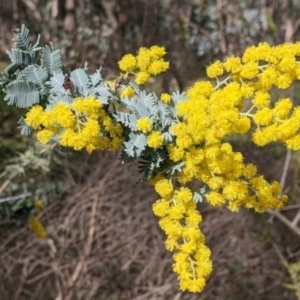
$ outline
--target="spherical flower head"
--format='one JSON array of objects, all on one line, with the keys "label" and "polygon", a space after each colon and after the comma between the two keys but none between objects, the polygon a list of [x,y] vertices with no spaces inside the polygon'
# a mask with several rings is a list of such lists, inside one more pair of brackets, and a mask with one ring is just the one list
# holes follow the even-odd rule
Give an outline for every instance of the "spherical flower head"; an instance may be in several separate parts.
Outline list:
[{"label": "spherical flower head", "polygon": [[200,96],[209,97],[212,93],[214,91],[214,87],[210,81],[199,81],[195,83],[194,84],[187,92],[188,98],[192,99],[197,98]]},{"label": "spherical flower head", "polygon": [[254,122],[258,125],[269,125],[272,121],[273,117],[273,113],[272,110],[266,107],[261,110],[259,110],[254,114],[253,118]]},{"label": "spherical flower head", "polygon": [[221,193],[213,191],[212,191],[208,193],[207,192],[206,197],[207,201],[213,206],[217,207],[221,207],[226,202],[225,198]]},{"label": "spherical flower head", "polygon": [[250,62],[246,64],[245,64],[242,69],[240,74],[243,78],[248,79],[252,79],[256,76],[257,76],[259,72],[258,63],[256,62]]},{"label": "spherical flower head", "polygon": [[121,92],[120,97],[121,99],[125,99],[126,97],[130,98],[134,96],[135,95],[135,91],[134,90],[131,86],[128,86],[124,88]]},{"label": "spherical flower head", "polygon": [[165,103],[167,104],[170,103],[171,99],[171,96],[167,93],[162,93],[160,97],[160,100]]},{"label": "spherical flower head", "polygon": [[85,104],[85,111],[88,116],[94,118],[98,118],[98,115],[99,111],[102,107],[103,106],[100,100],[95,98],[96,97],[91,96],[83,99]]},{"label": "spherical flower head", "polygon": [[137,129],[143,133],[145,134],[150,131],[152,130],[152,120],[148,117],[144,117],[137,120]]},{"label": "spherical flower head", "polygon": [[87,143],[86,139],[84,137],[81,133],[76,133],[70,138],[69,142],[69,146],[73,148],[74,150],[79,151],[86,147]]},{"label": "spherical flower head", "polygon": [[41,118],[41,124],[45,127],[47,128],[55,126],[56,124],[55,114],[54,114],[53,110],[47,110],[46,112],[45,110]]},{"label": "spherical flower head", "polygon": [[83,129],[82,130],[82,134],[85,139],[90,140],[90,139],[98,137],[100,133],[100,128],[99,123],[95,120],[89,118],[86,122]]},{"label": "spherical flower head", "polygon": [[141,47],[138,52],[137,59],[137,64],[138,68],[142,71],[147,71],[147,69],[149,66],[151,62],[151,51],[148,49],[144,47]]},{"label": "spherical flower head", "polygon": [[147,141],[147,145],[151,148],[157,149],[161,147],[162,146],[164,141],[164,137],[161,132],[157,131],[152,131],[150,135],[148,136]]},{"label": "spherical flower head", "polygon": [[239,198],[241,195],[242,190],[240,189],[244,188],[242,183],[235,181],[229,181],[224,185],[223,194],[228,200],[232,200],[239,199]]},{"label": "spherical flower head", "polygon": [[282,59],[278,65],[277,66],[278,69],[283,72],[287,72],[292,70],[297,66],[295,57],[293,55],[289,55],[288,52]]},{"label": "spherical flower head", "polygon": [[300,134],[296,134],[298,135],[295,135],[285,140],[287,148],[292,149],[290,150],[296,151],[300,150]]},{"label": "spherical flower head", "polygon": [[[249,84],[243,83],[240,88],[240,90],[242,97],[246,97],[247,98],[252,97],[255,91],[255,89],[252,83],[247,83]],[[243,105],[241,105],[241,108],[243,108]]]},{"label": "spherical flower head", "polygon": [[253,46],[251,46],[246,49],[243,55],[242,60],[244,63],[251,62],[255,61],[254,62],[259,60],[261,55],[257,47]]},{"label": "spherical flower head", "polygon": [[184,153],[184,149],[178,147],[172,146],[174,145],[169,145],[167,149],[168,151],[168,153],[169,159],[175,162],[177,162],[183,158],[185,151]]},{"label": "spherical flower head", "polygon": [[71,108],[69,104],[65,102],[59,101],[53,109],[53,111],[55,114],[56,121],[64,128],[74,128],[77,122],[76,123],[76,118],[74,114],[71,110]]},{"label": "spherical flower head", "polygon": [[86,104],[84,98],[80,97],[76,97],[71,105],[72,109],[78,112],[79,113],[85,113],[86,111]]},{"label": "spherical flower head", "polygon": [[150,49],[151,56],[155,59],[158,59],[162,57],[166,54],[166,51],[164,47],[154,46],[153,45]]},{"label": "spherical flower head", "polygon": [[[290,138],[295,135],[298,131],[300,127],[299,119],[294,116],[291,117],[291,118],[284,120],[281,124],[277,126],[276,131],[276,137],[278,137],[278,139],[284,141],[288,138]],[[264,129],[267,130],[268,128]]]},{"label": "spherical flower head", "polygon": [[[152,207],[153,211],[154,214],[159,217],[163,217],[169,213],[170,206],[168,202],[164,199],[159,199],[154,203]],[[169,185],[168,185],[166,190],[163,190],[163,193],[167,191],[169,187]],[[160,190],[161,192],[162,186],[158,186],[158,190]]]},{"label": "spherical flower head", "polygon": [[278,77],[276,82],[275,85],[280,89],[286,89],[290,87],[292,83],[293,79],[288,73],[287,73],[283,74],[284,75]]},{"label": "spherical flower head", "polygon": [[247,117],[243,117],[239,119],[234,123],[234,131],[239,134],[244,134],[248,132],[250,130],[251,126],[251,122],[249,118]]},{"label": "spherical flower head", "polygon": [[174,205],[169,209],[168,213],[171,218],[175,220],[181,220],[186,212],[186,206],[184,204],[180,203],[175,205]]},{"label": "spherical flower head", "polygon": [[67,147],[71,147],[71,141],[74,137],[77,134],[73,131],[75,130],[70,129],[66,129],[65,131],[61,133],[59,137],[59,141],[60,145]]},{"label": "spherical flower head", "polygon": [[213,176],[215,177],[210,178],[208,182],[207,183],[208,187],[213,190],[218,190],[223,187],[224,183],[224,179],[222,177],[218,176]]},{"label": "spherical flower head", "polygon": [[126,54],[126,55],[122,57],[122,58],[118,63],[120,69],[125,72],[130,72],[134,70],[136,68],[137,62],[136,58],[131,54]]},{"label": "spherical flower head", "polygon": [[240,71],[242,67],[241,60],[239,57],[231,56],[229,57],[227,57],[226,60],[223,65],[225,69],[227,72],[236,73]]},{"label": "spherical flower head", "polygon": [[274,137],[274,134],[272,137],[271,132],[269,134],[267,131],[258,129],[252,134],[252,139],[255,144],[262,147],[266,145],[272,141]]},{"label": "spherical flower head", "polygon": [[203,149],[192,146],[193,147],[190,147],[188,152],[186,152],[185,159],[186,161],[190,160],[191,161],[195,164],[198,164],[202,162],[204,158],[204,153]]},{"label": "spherical flower head", "polygon": [[150,74],[148,72],[144,71],[139,71],[141,72],[138,72],[134,80],[135,82],[136,83],[140,85],[143,84],[147,83],[150,77]]},{"label": "spherical flower head", "polygon": [[173,191],[173,186],[171,181],[167,179],[161,179],[163,180],[159,180],[154,186],[157,193],[162,197],[166,197],[170,195]]},{"label": "spherical flower head", "polygon": [[263,92],[259,91],[255,93],[255,96],[252,101],[253,105],[254,105],[259,109],[261,109],[268,106],[270,103],[270,94],[266,92]]},{"label": "spherical flower head", "polygon": [[180,203],[187,203],[193,200],[193,195],[190,189],[186,187],[180,187],[178,191],[177,189],[175,192],[175,199]]},{"label": "spherical flower head", "polygon": [[244,176],[249,179],[254,177],[255,175],[256,177],[257,171],[257,167],[255,165],[251,164],[247,164],[244,169],[243,172],[243,176]]},{"label": "spherical flower head", "polygon": [[206,68],[206,72],[208,77],[211,78],[215,78],[222,75],[224,71],[223,64],[218,60],[216,61]]},{"label": "spherical flower head", "polygon": [[42,107],[38,105],[34,105],[27,113],[25,119],[25,123],[29,126],[33,127],[34,129],[38,129],[42,122],[42,118],[44,113],[44,111]]},{"label": "spherical flower head", "polygon": [[277,102],[276,102],[274,110],[274,115],[277,117],[275,118],[281,119],[281,120],[286,118],[288,115],[293,105],[292,101],[288,98],[284,98],[286,99],[282,99]]},{"label": "spherical flower head", "polygon": [[54,135],[54,132],[50,130],[46,129],[44,129],[40,131],[37,134],[37,138],[41,144],[47,144],[51,139]]},{"label": "spherical flower head", "polygon": [[152,62],[148,68],[148,72],[152,75],[157,75],[161,73],[166,71],[169,67],[169,62],[164,61],[163,59],[159,59]]}]

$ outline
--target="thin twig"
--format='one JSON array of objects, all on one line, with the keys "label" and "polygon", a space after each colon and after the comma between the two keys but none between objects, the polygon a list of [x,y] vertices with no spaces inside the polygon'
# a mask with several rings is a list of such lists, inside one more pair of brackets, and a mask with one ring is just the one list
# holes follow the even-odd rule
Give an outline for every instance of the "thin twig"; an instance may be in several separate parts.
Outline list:
[{"label": "thin twig", "polygon": [[287,152],[284,165],[282,174],[281,178],[280,183],[282,187],[283,188],[285,184],[286,179],[289,166],[291,159],[291,150],[289,149],[288,148]]},{"label": "thin twig", "polygon": [[285,224],[295,233],[300,236],[300,230],[297,226],[293,226],[291,222],[283,215],[278,211],[268,210],[268,213],[274,216],[275,216],[281,221]]},{"label": "thin twig", "polygon": [[5,198],[0,198],[0,203],[2,203],[16,200],[21,199],[26,197],[31,196],[32,193],[30,192],[29,192],[15,196],[13,196]]}]

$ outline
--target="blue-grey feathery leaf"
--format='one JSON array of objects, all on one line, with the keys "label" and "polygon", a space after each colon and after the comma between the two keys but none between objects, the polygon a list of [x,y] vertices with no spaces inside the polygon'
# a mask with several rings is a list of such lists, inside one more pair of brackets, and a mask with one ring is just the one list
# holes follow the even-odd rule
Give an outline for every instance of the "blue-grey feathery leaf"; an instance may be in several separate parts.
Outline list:
[{"label": "blue-grey feathery leaf", "polygon": [[30,52],[21,50],[19,49],[11,49],[11,52],[7,50],[6,52],[13,63],[20,66],[26,66],[34,63],[35,62]]},{"label": "blue-grey feathery leaf", "polygon": [[49,74],[53,74],[54,72],[59,73],[57,72],[61,71],[63,64],[62,65],[62,60],[60,50],[56,50],[52,52],[51,48],[47,45],[43,48],[41,60],[41,65],[45,68],[46,68]]},{"label": "blue-grey feathery leaf", "polygon": [[197,192],[194,192],[193,195],[193,200],[197,203],[204,201],[203,200],[203,196]]},{"label": "blue-grey feathery leaf", "polygon": [[18,107],[25,108],[31,107],[33,105],[39,102],[40,98],[40,95],[36,85],[33,83],[24,81],[16,80],[6,86],[4,90],[6,94],[4,100],[8,102],[9,105],[14,105]]},{"label": "blue-grey feathery leaf", "polygon": [[114,116],[117,122],[120,122],[127,127],[129,127],[132,131],[136,131],[137,129],[136,125],[137,121],[137,119],[134,114],[132,114],[124,112],[119,112],[116,114],[114,114]]},{"label": "blue-grey feathery leaf", "polygon": [[185,92],[180,93],[179,91],[175,91],[177,92],[173,92],[172,95],[172,99],[174,102],[176,104],[182,101],[187,100],[187,96]]},{"label": "blue-grey feathery leaf", "polygon": [[18,127],[21,131],[20,133],[23,135],[29,136],[30,135],[34,132],[34,129],[26,124],[23,116],[19,119],[18,124],[19,126]]},{"label": "blue-grey feathery leaf", "polygon": [[34,83],[38,86],[39,86],[43,85],[48,78],[48,74],[47,70],[39,66],[35,65],[29,65],[22,71],[22,75],[26,78],[26,80],[30,81]]},{"label": "blue-grey feathery leaf", "polygon": [[100,71],[101,73],[101,68],[97,70],[95,70],[97,71],[93,74],[89,76],[93,87],[94,87],[99,84],[102,80],[102,77]]},{"label": "blue-grey feathery leaf", "polygon": [[130,133],[128,142],[124,142],[124,146],[125,146],[124,150],[129,156],[134,157],[139,157],[142,152],[146,147],[147,143],[147,139],[145,135],[141,134]]},{"label": "blue-grey feathery leaf", "polygon": [[61,72],[57,72],[59,73],[54,72],[50,79],[50,81],[46,82],[47,84],[51,86],[50,91],[51,93],[55,93],[60,92],[63,87],[64,79],[65,77],[63,73]]},{"label": "blue-grey feathery leaf", "polygon": [[31,52],[33,47],[32,46],[31,39],[30,37],[28,28],[23,24],[22,24],[21,28],[22,29],[14,31],[18,33],[16,37],[13,38],[13,41],[19,49],[26,51]]},{"label": "blue-grey feathery leaf", "polygon": [[129,84],[134,90],[136,94],[139,94],[140,92],[139,84],[138,86],[135,82],[131,81],[130,80]]},{"label": "blue-grey feathery leaf", "polygon": [[71,72],[71,73],[70,77],[75,87],[76,86],[78,88],[78,92],[82,95],[87,96],[89,92],[90,84],[89,78],[84,69],[79,68]]}]

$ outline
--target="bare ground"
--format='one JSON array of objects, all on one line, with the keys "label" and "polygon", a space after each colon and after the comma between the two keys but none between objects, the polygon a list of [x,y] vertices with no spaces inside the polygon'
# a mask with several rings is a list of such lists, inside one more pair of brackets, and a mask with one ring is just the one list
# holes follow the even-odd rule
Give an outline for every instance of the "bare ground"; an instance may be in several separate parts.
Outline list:
[{"label": "bare ground", "polygon": [[[114,155],[103,154],[96,156],[98,163],[89,174],[84,183],[70,185],[62,199],[54,201],[41,213],[40,218],[47,228],[48,239],[39,239],[25,227],[20,228],[10,222],[1,222],[0,228],[0,300],[50,299],[61,300],[91,299],[100,300],[170,300],[272,300],[297,299],[294,293],[284,288],[282,284],[291,280],[276,252],[276,245],[284,256],[293,260],[299,259],[299,237],[279,221],[270,215],[255,214],[244,209],[237,213],[232,213],[225,209],[215,209],[202,202],[199,207],[204,217],[202,228],[206,235],[208,244],[213,252],[214,270],[204,291],[198,295],[179,292],[176,276],[171,272],[172,258],[163,246],[164,237],[151,210],[151,206],[156,197],[151,187],[136,184],[137,174],[135,165],[129,167],[121,165]],[[281,172],[282,160],[274,159],[269,151],[266,156],[271,159],[262,158],[268,178]],[[256,160],[255,152],[251,151],[247,158]]]}]

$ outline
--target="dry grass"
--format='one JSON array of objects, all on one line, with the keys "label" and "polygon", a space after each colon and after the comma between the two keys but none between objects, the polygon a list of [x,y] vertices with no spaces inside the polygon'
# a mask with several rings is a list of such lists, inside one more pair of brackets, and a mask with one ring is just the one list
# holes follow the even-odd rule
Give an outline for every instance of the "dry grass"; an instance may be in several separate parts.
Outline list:
[{"label": "dry grass", "polygon": [[269,225],[265,216],[252,214],[244,209],[236,215],[224,209],[214,209],[205,204],[199,205],[205,220],[202,227],[207,237],[207,242],[213,251],[214,271],[203,294],[196,295],[179,292],[176,277],[171,270],[171,256],[163,246],[164,237],[157,225],[157,219],[152,215],[151,204],[156,197],[150,187],[137,185],[135,166],[125,167],[114,157],[107,154],[99,156],[99,162],[84,183],[72,186],[64,200],[57,200],[45,209],[41,216],[41,221],[47,226],[48,238],[43,240],[37,238],[26,228],[19,228],[8,222],[1,224],[0,247],[0,300],[44,299],[69,300],[83,299],[106,300],[144,300],[148,299],[177,300],[271,300],[296,299],[293,293],[282,288],[282,283],[290,280],[276,253],[272,243],[278,243],[282,252],[292,244],[282,238],[288,234],[293,242],[296,236],[274,219],[275,225]]}]

